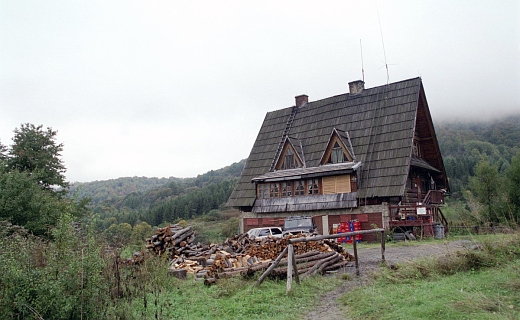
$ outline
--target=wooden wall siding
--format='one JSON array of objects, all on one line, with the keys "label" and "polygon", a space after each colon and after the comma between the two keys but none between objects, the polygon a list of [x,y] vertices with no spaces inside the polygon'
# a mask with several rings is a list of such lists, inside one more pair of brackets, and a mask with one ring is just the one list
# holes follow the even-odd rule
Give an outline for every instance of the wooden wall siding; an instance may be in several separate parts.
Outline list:
[{"label": "wooden wall siding", "polygon": [[323,194],[349,193],[351,192],[350,179],[350,175],[341,175],[339,176],[323,177],[322,182],[323,190]]},{"label": "wooden wall siding", "polygon": [[[345,94],[307,103],[305,107],[298,109],[288,133],[289,136],[302,142],[307,168],[318,166],[333,129],[349,132],[356,160],[363,162],[358,183],[358,198],[403,196],[406,178],[408,173],[419,100],[421,100],[425,120],[431,121],[420,77],[377,87],[365,89],[361,94],[353,96]],[[293,108],[290,107],[267,113],[242,174],[228,201],[227,206],[244,207],[253,206],[256,198],[255,186],[250,180],[269,171],[271,163],[276,156],[276,150],[283,138],[282,136]],[[429,148],[426,139],[423,148],[433,150],[432,159],[441,157],[435,137],[435,148]],[[432,124],[428,123],[430,135],[434,133]],[[436,168],[438,164],[428,160]],[[445,174],[443,166],[440,170]]]},{"label": "wooden wall siding", "polygon": [[357,203],[356,192],[346,193],[323,195],[303,196],[293,197],[277,198],[257,199],[253,208],[252,207],[252,212],[259,213],[270,213],[291,212],[304,211],[325,210],[349,208],[353,208],[357,207]]}]

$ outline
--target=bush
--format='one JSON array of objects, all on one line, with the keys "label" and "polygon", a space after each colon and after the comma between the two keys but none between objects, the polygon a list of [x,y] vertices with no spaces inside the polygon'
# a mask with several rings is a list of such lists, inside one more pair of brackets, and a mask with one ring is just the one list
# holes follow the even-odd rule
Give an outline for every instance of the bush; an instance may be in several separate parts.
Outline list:
[{"label": "bush", "polygon": [[235,217],[233,217],[228,220],[225,224],[222,229],[222,235],[227,238],[233,237],[235,235],[239,232],[239,219]]}]

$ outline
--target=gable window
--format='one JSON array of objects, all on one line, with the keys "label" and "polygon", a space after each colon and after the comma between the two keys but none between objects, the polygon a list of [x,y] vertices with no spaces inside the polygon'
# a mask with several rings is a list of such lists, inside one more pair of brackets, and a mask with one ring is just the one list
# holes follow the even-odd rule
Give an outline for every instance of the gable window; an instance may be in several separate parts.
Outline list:
[{"label": "gable window", "polygon": [[348,160],[343,152],[342,148],[341,147],[336,140],[332,149],[330,162],[333,163],[340,163],[348,161]]},{"label": "gable window", "polygon": [[330,138],[324,153],[320,162],[322,164],[330,164],[343,163],[353,161],[353,158],[350,154],[346,144],[338,134],[336,130],[334,129],[333,133]]},{"label": "gable window", "polygon": [[291,150],[289,147],[286,152],[284,161],[282,164],[281,169],[292,169],[296,167],[295,158],[294,160],[294,155]]},{"label": "gable window", "polygon": [[278,170],[282,170],[298,168],[304,167],[300,156],[294,148],[288,138],[287,138],[284,146],[274,167],[274,169]]}]

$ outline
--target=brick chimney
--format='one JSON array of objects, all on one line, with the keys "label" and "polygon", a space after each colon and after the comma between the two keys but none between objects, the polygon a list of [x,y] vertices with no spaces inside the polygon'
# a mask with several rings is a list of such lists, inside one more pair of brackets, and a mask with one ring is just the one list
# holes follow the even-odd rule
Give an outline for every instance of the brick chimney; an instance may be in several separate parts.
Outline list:
[{"label": "brick chimney", "polygon": [[300,95],[295,97],[295,105],[300,108],[304,106],[308,103],[308,96],[306,95]]},{"label": "brick chimney", "polygon": [[364,88],[364,81],[360,80],[356,80],[348,83],[349,85],[349,91],[351,95],[359,94],[363,92]]}]

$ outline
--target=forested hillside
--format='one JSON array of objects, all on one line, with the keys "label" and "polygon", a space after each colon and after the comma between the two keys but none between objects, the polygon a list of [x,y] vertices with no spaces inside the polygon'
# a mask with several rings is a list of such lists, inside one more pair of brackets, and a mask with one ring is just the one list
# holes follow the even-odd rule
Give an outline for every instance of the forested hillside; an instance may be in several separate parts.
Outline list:
[{"label": "forested hillside", "polygon": [[76,182],[70,185],[70,193],[75,194],[81,198],[90,198],[94,206],[104,201],[111,201],[135,192],[144,192],[156,188],[161,187],[169,183],[181,181],[184,179],[171,177],[169,178],[164,178],[130,177],[122,177],[122,178],[82,183]]},{"label": "forested hillside", "polygon": [[475,176],[475,169],[477,164],[482,160],[488,161],[492,166],[496,166],[499,173],[504,173],[511,163],[512,158],[520,151],[520,115],[518,115],[487,122],[444,122],[435,124],[435,128],[448,176],[452,195],[455,198],[461,198],[461,191],[467,188],[471,176]]},{"label": "forested hillside", "polygon": [[87,198],[92,198],[91,207],[95,215],[97,227],[102,230],[107,228],[114,224],[128,223],[133,226],[140,221],[146,222],[153,225],[201,216],[208,213],[212,210],[222,208],[232,191],[246,161],[244,160],[218,170],[213,170],[193,178],[149,178],[141,177],[125,178],[76,184],[71,189],[72,195],[80,199]]}]

